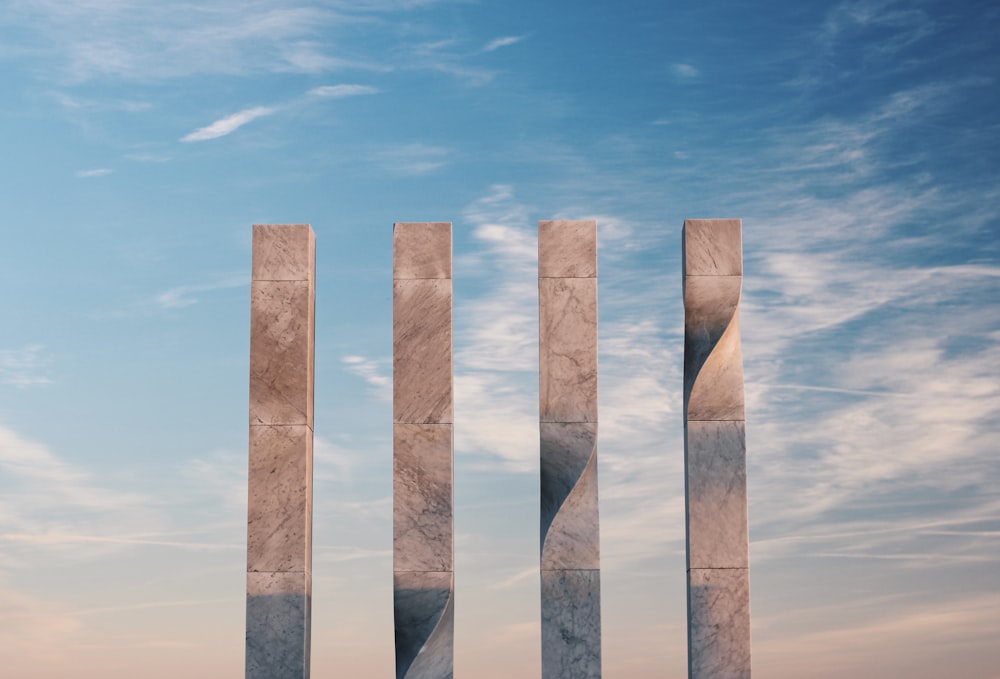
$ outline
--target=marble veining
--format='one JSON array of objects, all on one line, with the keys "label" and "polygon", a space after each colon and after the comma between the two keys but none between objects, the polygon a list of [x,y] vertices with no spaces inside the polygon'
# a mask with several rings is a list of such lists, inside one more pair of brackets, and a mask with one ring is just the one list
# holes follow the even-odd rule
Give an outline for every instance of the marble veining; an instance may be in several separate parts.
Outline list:
[{"label": "marble veining", "polygon": [[394,612],[397,679],[451,679],[453,671],[453,641],[454,631],[453,574],[448,572],[396,572],[394,576]]},{"label": "marble veining", "polygon": [[453,567],[453,463],[452,424],[395,424],[394,429],[394,571],[450,571]]},{"label": "marble veining", "polygon": [[595,220],[548,220],[539,222],[538,240],[539,260],[539,277],[592,278],[597,276],[597,226]]},{"label": "marble veining", "polygon": [[450,423],[452,418],[452,282],[448,279],[412,279],[394,281],[394,422],[399,423]]},{"label": "marble veining", "polygon": [[[250,596],[247,600],[247,620],[245,670],[245,679],[308,679],[310,675],[310,617],[311,597],[300,593],[282,595]],[[294,639],[294,643],[289,643],[289,639]]]},{"label": "marble veining", "polygon": [[261,281],[310,281],[315,273],[315,234],[308,224],[259,224],[253,226],[252,280]]},{"label": "marble veining", "polygon": [[693,276],[718,276],[722,275],[743,276],[742,258],[742,224],[740,219],[690,219],[685,221],[683,241],[685,275]]},{"label": "marble veining", "polygon": [[541,569],[599,569],[599,521],[596,444],[597,423],[541,423]]},{"label": "marble veining", "polygon": [[542,679],[601,679],[601,639],[600,574],[598,570],[543,570],[541,574],[542,616]]},{"label": "marble veining", "polygon": [[751,667],[749,571],[745,569],[692,569],[689,574],[689,679],[751,679]]},{"label": "marble veining", "polygon": [[270,426],[250,426],[250,440],[247,566],[247,571],[306,571],[311,561],[312,475],[312,433],[306,425]]},{"label": "marble veining", "polygon": [[258,225],[254,227],[251,299],[250,377],[246,635],[246,679],[306,679],[310,676],[313,395],[315,308],[315,237],[309,225]]},{"label": "marble veining", "polygon": [[312,389],[314,284],[308,281],[253,281],[251,289],[250,397],[250,424],[312,424]]},{"label": "marble veining", "polygon": [[540,422],[597,422],[598,367],[597,362],[597,278],[539,278],[540,384]]},{"label": "marble veining", "polygon": [[398,223],[394,225],[393,238],[393,279],[452,278],[452,226],[450,222],[424,222],[422,223]]},{"label": "marble veining", "polygon": [[747,501],[745,450],[745,424],[741,421],[690,421],[687,425],[687,453],[686,460],[688,512],[688,568],[748,568]]},{"label": "marble veining", "polygon": [[246,615],[247,619],[245,669],[246,679],[308,679],[310,675],[311,599],[310,581],[303,572],[295,573],[248,573]]}]

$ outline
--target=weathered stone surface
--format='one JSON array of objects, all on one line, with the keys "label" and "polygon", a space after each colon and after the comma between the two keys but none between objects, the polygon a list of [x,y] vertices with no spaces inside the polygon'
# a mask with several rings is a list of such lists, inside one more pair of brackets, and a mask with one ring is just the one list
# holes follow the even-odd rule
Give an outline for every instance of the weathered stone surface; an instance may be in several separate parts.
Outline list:
[{"label": "weathered stone surface", "polygon": [[304,424],[312,426],[313,399],[314,310],[314,284],[309,281],[253,281],[251,287],[250,395],[250,424]]},{"label": "weathered stone surface", "polygon": [[397,223],[394,228],[393,238],[394,244],[393,275],[394,279],[414,279],[429,278],[452,279],[452,226],[450,222],[424,222],[422,223]]},{"label": "weathered stone surface", "polygon": [[452,424],[395,424],[394,429],[394,571],[451,571],[453,567],[453,459]]},{"label": "weathered stone surface", "polygon": [[747,524],[747,495],[745,449],[745,424],[741,421],[690,421],[687,425],[686,459],[688,518],[688,568],[745,568],[749,567]]},{"label": "weathered stone surface", "polygon": [[689,679],[750,679],[751,673],[749,571],[745,569],[692,569],[689,574]]},{"label": "weathered stone surface", "polygon": [[285,225],[260,224],[253,227],[253,244],[252,279],[259,281],[287,281],[291,280],[304,281],[313,280],[315,273],[315,234],[308,224]]},{"label": "weathered stone surface", "polygon": [[743,276],[742,257],[742,224],[740,219],[688,219],[684,225],[684,263],[685,275],[694,276],[708,275],[713,276]]},{"label": "weathered stone surface", "polygon": [[311,580],[307,573],[247,573],[246,640],[245,679],[310,679],[311,602]]},{"label": "weathered stone surface", "polygon": [[452,423],[452,283],[450,279],[408,279],[394,281],[394,422],[399,423]]},{"label": "weathered stone surface", "polygon": [[597,360],[597,278],[539,278],[540,382],[540,422],[597,422],[598,369]]},{"label": "weathered stone surface", "polygon": [[548,220],[539,222],[538,243],[539,255],[539,277],[582,278],[592,278],[597,276],[597,225],[595,220]]},{"label": "weathered stone surface", "polygon": [[250,427],[250,446],[247,566],[248,572],[269,572],[308,571],[311,563],[312,473],[312,433],[306,425],[262,425]]},{"label": "weathered stone surface", "polygon": [[600,574],[598,570],[542,570],[541,576],[542,620],[542,679],[600,679],[602,671],[601,664],[601,635]]}]

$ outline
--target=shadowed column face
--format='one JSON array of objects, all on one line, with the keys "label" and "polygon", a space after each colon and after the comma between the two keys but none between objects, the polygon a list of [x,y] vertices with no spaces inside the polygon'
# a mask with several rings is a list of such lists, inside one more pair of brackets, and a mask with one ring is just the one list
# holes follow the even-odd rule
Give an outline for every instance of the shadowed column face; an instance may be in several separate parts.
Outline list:
[{"label": "shadowed column face", "polygon": [[315,268],[315,235],[308,225],[254,225],[251,300],[249,476],[247,555],[246,679],[308,679],[310,666],[313,392]]},{"label": "shadowed column face", "polygon": [[751,671],[744,390],[739,321],[742,279],[741,220],[686,220],[684,233],[685,360],[684,367],[685,451],[687,526],[689,679],[750,679]]},{"label": "shadowed column face", "polygon": [[539,295],[541,523],[541,545],[542,679],[598,679],[601,675],[600,569],[597,464],[597,242],[595,221],[543,221],[539,223]]},{"label": "shadowed column face", "polygon": [[450,679],[453,674],[453,508],[452,249],[451,223],[396,223],[393,236],[394,400],[394,618],[397,679]]}]

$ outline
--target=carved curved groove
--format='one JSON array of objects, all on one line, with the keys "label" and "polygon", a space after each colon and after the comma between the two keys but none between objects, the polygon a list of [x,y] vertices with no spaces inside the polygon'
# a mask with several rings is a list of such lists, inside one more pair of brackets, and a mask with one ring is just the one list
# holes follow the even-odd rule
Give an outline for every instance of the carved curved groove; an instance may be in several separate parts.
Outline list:
[{"label": "carved curved groove", "polygon": [[688,420],[722,420],[743,418],[743,384],[738,307],[741,296],[741,276],[692,276],[685,279],[685,302],[686,312],[684,397]]},{"label": "carved curved groove", "polygon": [[541,459],[541,563],[543,569],[574,568],[599,568],[599,546],[596,528],[598,520],[596,448],[597,423],[541,423],[542,452]]},{"label": "carved curved groove", "polygon": [[451,679],[453,675],[453,659],[454,599],[451,573],[414,572],[416,573],[395,573],[394,617],[395,621],[396,679]]}]

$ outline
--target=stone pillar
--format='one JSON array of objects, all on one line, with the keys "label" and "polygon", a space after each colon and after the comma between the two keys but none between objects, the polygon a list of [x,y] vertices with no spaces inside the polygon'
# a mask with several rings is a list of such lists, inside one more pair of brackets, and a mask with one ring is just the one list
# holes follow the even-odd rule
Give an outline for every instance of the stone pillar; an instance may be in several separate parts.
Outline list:
[{"label": "stone pillar", "polygon": [[686,220],[683,237],[685,329],[684,389],[688,599],[688,654],[690,679],[749,679],[751,675],[750,620],[744,393],[739,318],[742,278],[741,220]]},{"label": "stone pillar", "polygon": [[453,583],[453,385],[452,356],[452,244],[451,223],[396,223],[393,236],[394,420],[394,604],[396,679],[450,679],[453,675],[454,598]]},{"label": "stone pillar", "polygon": [[249,478],[247,569],[246,679],[308,679],[310,672],[313,398],[314,351],[315,236],[309,225],[254,225],[251,296]]},{"label": "stone pillar", "polygon": [[541,221],[539,225],[540,425],[541,507],[540,546],[542,639],[542,679],[600,679],[601,673],[600,572],[597,466],[597,242],[595,221]]}]

